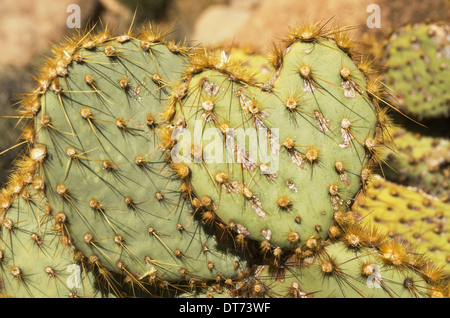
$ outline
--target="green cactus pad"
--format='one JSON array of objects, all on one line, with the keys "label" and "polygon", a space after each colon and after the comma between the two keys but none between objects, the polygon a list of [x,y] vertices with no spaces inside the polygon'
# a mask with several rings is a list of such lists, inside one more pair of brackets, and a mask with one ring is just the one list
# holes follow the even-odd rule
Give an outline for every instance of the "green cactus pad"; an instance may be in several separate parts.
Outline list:
[{"label": "green cactus pad", "polygon": [[[378,248],[363,247],[356,249],[345,244],[341,241],[336,241],[320,250],[316,255],[305,258],[299,263],[295,257],[286,261],[282,267],[260,266],[255,269],[250,276],[243,278],[228,288],[220,288],[210,287],[199,293],[186,293],[178,296],[185,298],[346,298],[439,298],[446,297],[448,291],[444,279],[432,281],[413,265],[414,257],[407,256],[401,245],[386,243]],[[403,263],[398,261],[397,257],[403,253]]]},{"label": "green cactus pad", "polygon": [[[221,54],[227,54],[232,59],[241,65],[241,67],[247,70],[250,74],[254,75],[256,82],[262,83],[270,79],[273,74],[275,70],[273,66],[270,63],[267,57],[261,54],[257,53],[250,47],[239,47],[235,48],[231,48],[229,51],[225,48],[221,52]],[[218,51],[219,47],[214,50]]]},{"label": "green cactus pad", "polygon": [[366,196],[359,196],[352,209],[363,222],[370,222],[382,230],[394,240],[404,242],[410,250],[426,254],[436,265],[443,268],[446,272],[450,274],[450,237],[449,233],[450,221],[450,205],[430,196],[416,188],[402,186],[385,180],[377,175],[373,175],[373,181],[368,185]]},{"label": "green cactus pad", "polygon": [[408,25],[394,32],[387,41],[384,51],[384,61],[388,69],[385,73],[385,78],[388,85],[394,92],[391,103],[405,113],[420,120],[450,116],[449,88],[450,84],[450,39],[450,26],[445,23],[420,23],[418,24]]},{"label": "green cactus pad", "polygon": [[418,298],[441,297],[445,295],[445,291],[435,288],[416,272],[408,268],[398,268],[393,265],[387,265],[379,251],[368,248],[362,249],[356,252],[341,243],[336,243],[326,247],[324,251],[306,266],[302,267],[288,267],[284,275],[277,277],[271,273],[270,268],[265,267],[258,276],[261,285],[258,289],[264,297],[282,298],[286,297],[297,298]]},{"label": "green cactus pad", "polygon": [[386,153],[387,162],[383,170],[387,179],[404,185],[416,187],[422,189],[426,192],[439,198],[445,202],[450,202],[450,140],[446,138],[431,137],[418,134],[414,134],[404,129],[393,129],[392,134],[394,144]]},{"label": "green cactus pad", "polygon": [[39,194],[32,186],[21,191],[1,219],[2,221],[0,232],[0,276],[1,286],[0,293],[4,297],[29,298],[99,297],[103,294],[96,288],[96,281],[92,272],[88,271],[77,256],[77,252],[66,240],[57,215],[53,216],[53,211],[43,195]]},{"label": "green cactus pad", "polygon": [[[360,172],[369,161],[375,146],[375,130],[378,110],[372,103],[366,90],[365,77],[348,55],[342,51],[330,40],[324,37],[302,42],[298,34],[287,46],[282,57],[282,65],[270,80],[261,85],[253,85],[250,78],[224,57],[207,56],[202,60],[194,62],[187,75],[185,97],[172,102],[176,107],[172,125],[181,132],[189,132],[191,136],[178,138],[178,143],[171,150],[171,157],[186,163],[192,172],[190,180],[194,194],[199,198],[213,203],[206,206],[218,216],[219,220],[245,237],[284,248],[293,249],[304,246],[309,239],[319,240],[324,238],[332,221],[334,212],[345,207],[360,189]],[[227,129],[252,133],[241,145],[236,137],[234,146],[228,146]],[[279,160],[279,164],[266,160],[271,153]],[[202,149],[198,140],[199,133],[203,132]]]},{"label": "green cactus pad", "polygon": [[98,37],[86,38],[76,47],[62,76],[52,78],[48,88],[41,93],[40,100],[41,106],[35,121],[37,136],[34,151],[46,158],[40,162],[38,174],[45,179],[46,187],[46,196],[55,210],[64,212],[67,217],[71,239],[77,248],[107,271],[125,272],[135,280],[171,281],[195,278],[214,279],[222,275],[226,277],[235,275],[239,272],[240,259],[228,252],[226,244],[219,247],[213,233],[207,233],[200,222],[194,219],[193,212],[185,201],[181,180],[161,156],[156,130],[162,119],[163,105],[182,74],[187,56],[176,45],[165,42],[152,30],[144,30],[138,36]]}]

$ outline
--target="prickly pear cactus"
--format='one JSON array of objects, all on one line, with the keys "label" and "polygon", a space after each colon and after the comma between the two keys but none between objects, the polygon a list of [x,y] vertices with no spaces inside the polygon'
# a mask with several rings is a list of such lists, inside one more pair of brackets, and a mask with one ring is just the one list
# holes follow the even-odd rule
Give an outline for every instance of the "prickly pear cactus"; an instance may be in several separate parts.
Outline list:
[{"label": "prickly pear cactus", "polygon": [[[255,268],[251,275],[235,282],[233,286],[222,288],[212,286],[198,293],[185,293],[178,296],[185,298],[445,298],[449,294],[445,276],[439,269],[434,267],[420,254],[411,254],[403,244],[390,241],[384,235],[360,226],[356,223],[346,223],[347,230],[350,226],[354,229],[345,233],[336,240],[330,241],[315,254],[300,258],[296,255],[288,259],[280,266],[259,266]],[[350,241],[344,237],[351,237]],[[374,242],[375,237],[379,242]]]},{"label": "prickly pear cactus", "polygon": [[387,41],[384,51],[384,58],[385,64],[388,68],[384,75],[387,83],[393,92],[391,103],[405,113],[420,120],[442,117],[448,117],[450,113],[449,89],[450,85],[450,26],[446,23],[437,23],[420,23],[406,26],[394,32]]},{"label": "prickly pear cactus", "polygon": [[358,220],[369,223],[376,224],[378,228],[395,240],[403,242],[410,250],[425,253],[437,265],[443,268],[446,272],[450,274],[450,237],[449,233],[450,221],[450,205],[412,187],[406,187],[389,182],[379,176],[375,175],[364,196],[359,196],[352,208]]},{"label": "prickly pear cactus", "polygon": [[408,264],[410,260],[406,258],[405,251],[401,245],[391,244],[382,245],[380,249],[364,248],[357,250],[350,248],[341,242],[337,242],[328,246],[306,265],[288,267],[284,273],[272,273],[269,267],[263,267],[257,275],[258,279],[253,288],[254,296],[280,298],[370,298],[440,298],[447,296],[447,287],[428,280]]},{"label": "prickly pear cactus", "polygon": [[39,186],[42,180],[35,179],[32,186],[24,187],[17,187],[17,183],[24,182],[24,176],[14,180],[11,186],[16,182],[15,198],[2,197],[2,207],[9,205],[7,213],[0,218],[2,222],[0,233],[0,293],[5,297],[14,297],[23,298],[34,297],[38,298],[91,297],[101,296],[102,292],[96,288],[96,280],[93,274],[82,262],[81,255],[70,243],[65,227],[65,221],[60,214],[54,214],[52,209],[40,191]]},{"label": "prickly pear cactus", "polygon": [[215,237],[216,232],[206,230],[185,200],[189,193],[183,181],[190,172],[182,167],[176,167],[162,158],[157,133],[164,104],[183,71],[188,49],[181,45],[165,41],[162,34],[147,26],[138,33],[112,37],[107,30],[70,40],[68,44],[57,49],[55,53],[56,57],[45,66],[38,81],[40,87],[24,99],[22,110],[23,118],[34,120],[34,127],[30,126],[29,156],[25,161],[30,166],[36,165],[36,176],[41,178],[46,200],[66,221],[70,242],[80,250],[109,285],[113,273],[121,273],[131,283],[137,286],[163,284],[169,281],[188,281],[193,278],[214,279],[236,276],[246,262],[228,250],[227,236]]},{"label": "prickly pear cactus", "polygon": [[387,179],[405,185],[417,187],[432,195],[436,196],[444,202],[450,201],[450,140],[446,138],[430,137],[412,133],[403,129],[396,128],[391,130],[393,140],[393,144],[385,153],[387,160],[383,170]]},{"label": "prickly pear cactus", "polygon": [[241,68],[246,69],[249,74],[253,75],[255,82],[262,83],[270,79],[273,74],[275,70],[272,64],[269,59],[265,56],[257,52],[250,47],[243,46],[245,47],[234,47],[230,48],[222,47],[215,47],[214,50],[216,51],[220,51],[224,58],[229,58],[235,61],[235,63],[240,65]]},{"label": "prickly pear cactus", "polygon": [[361,187],[361,171],[377,154],[379,147],[376,131],[379,109],[372,99],[377,80],[365,74],[367,63],[355,64],[346,49],[339,46],[341,37],[330,31],[315,26],[291,31],[284,48],[279,50],[277,70],[270,80],[260,85],[255,85],[252,77],[223,55],[206,54],[202,57],[196,56],[185,74],[185,88],[170,103],[167,112],[173,114],[168,131],[179,131],[175,141],[166,137],[168,153],[173,161],[185,163],[191,171],[190,182],[197,203],[208,210],[208,218],[224,224],[230,230],[235,230],[242,241],[248,238],[261,242],[262,250],[278,253],[281,249],[316,248],[326,236],[335,211],[344,210]]},{"label": "prickly pear cactus", "polygon": [[[360,191],[367,188],[370,168],[379,161],[385,138],[385,116],[378,104],[381,85],[369,61],[359,58],[347,36],[338,29],[327,30],[318,24],[292,30],[283,46],[271,58],[275,71],[270,77],[254,77],[242,60],[231,59],[227,52],[209,53],[204,50],[193,51],[182,44],[166,41],[163,34],[149,25],[116,37],[106,29],[76,36],[54,49],[54,58],[47,61],[37,79],[37,89],[23,98],[18,118],[27,124],[21,136],[28,149],[16,162],[16,170],[0,195],[0,253],[1,295],[15,297],[165,297],[282,297],[287,290],[290,296],[313,295],[317,297],[370,296],[436,296],[448,294],[442,284],[442,273],[417,258],[411,258],[403,247],[364,229],[344,215]],[[382,271],[381,290],[372,291],[363,286],[374,269],[355,266],[356,260],[367,261],[372,252]],[[301,289],[285,274],[289,286],[272,277],[273,269],[303,275]]]}]

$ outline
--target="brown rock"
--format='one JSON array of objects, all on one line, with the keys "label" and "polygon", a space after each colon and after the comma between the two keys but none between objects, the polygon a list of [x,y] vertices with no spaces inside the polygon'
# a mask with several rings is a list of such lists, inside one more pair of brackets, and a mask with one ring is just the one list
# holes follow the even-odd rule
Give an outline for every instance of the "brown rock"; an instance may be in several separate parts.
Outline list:
[{"label": "brown rock", "polygon": [[88,18],[89,19],[98,6],[98,0],[42,0],[38,1],[30,0],[2,0],[0,3],[0,42],[3,48],[0,52],[0,65],[12,64],[18,66],[23,66],[27,64],[37,55],[49,47],[49,42],[58,42],[64,35],[72,30],[68,28],[66,22],[71,13],[67,11],[67,7],[71,4],[76,4],[80,6],[81,12],[81,20],[82,26]]},{"label": "brown rock", "polygon": [[[250,45],[259,50],[265,51],[271,47],[271,43],[284,37],[289,28],[308,22],[329,21],[328,25],[355,26],[355,34],[369,33],[379,37],[390,33],[392,29],[406,23],[420,21],[428,18],[435,19],[446,19],[450,18],[450,12],[445,0],[328,0],[309,1],[287,0],[262,0],[258,2],[247,0],[253,4],[247,7],[238,7],[239,1],[232,1],[227,11],[221,7],[224,17],[219,17],[218,11],[211,8],[205,11],[199,19],[195,28],[194,38],[206,45],[213,45],[225,42],[241,43],[246,45]],[[367,11],[369,4],[376,4],[380,6],[381,20],[381,28],[369,28],[366,21],[373,11]],[[231,12],[236,12],[235,18],[233,20]],[[246,11],[245,15],[238,11]]]},{"label": "brown rock", "polygon": [[245,7],[221,5],[214,5],[204,10],[194,26],[193,36],[192,40],[200,42],[202,44],[214,45],[219,43],[224,40],[232,40],[233,35],[243,26],[250,17],[252,11]]}]

